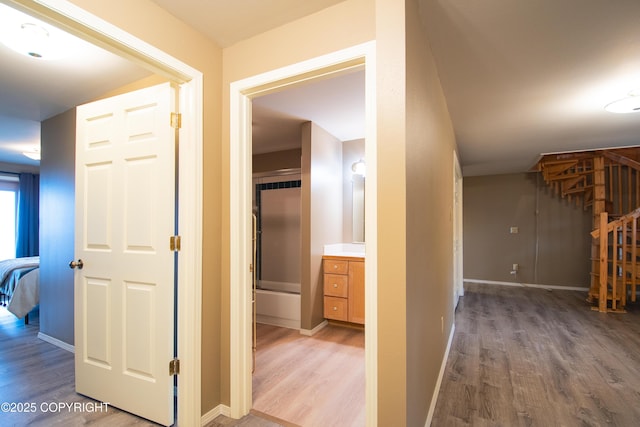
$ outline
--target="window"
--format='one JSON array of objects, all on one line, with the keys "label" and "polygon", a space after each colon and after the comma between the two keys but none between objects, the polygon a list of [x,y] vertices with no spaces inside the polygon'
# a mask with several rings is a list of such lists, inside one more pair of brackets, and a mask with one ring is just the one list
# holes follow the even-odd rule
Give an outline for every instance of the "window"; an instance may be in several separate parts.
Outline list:
[{"label": "window", "polygon": [[5,175],[0,174],[0,260],[14,258],[16,253],[16,210],[18,197],[19,183],[17,176]]}]

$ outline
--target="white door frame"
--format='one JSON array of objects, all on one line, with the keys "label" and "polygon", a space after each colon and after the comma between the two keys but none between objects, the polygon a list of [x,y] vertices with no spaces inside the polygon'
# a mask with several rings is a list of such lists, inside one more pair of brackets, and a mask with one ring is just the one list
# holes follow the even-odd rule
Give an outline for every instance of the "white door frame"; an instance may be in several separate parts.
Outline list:
[{"label": "white door frame", "polygon": [[365,337],[367,425],[377,426],[377,234],[376,125],[375,42],[372,41],[323,56],[234,82],[230,86],[230,353],[230,415],[235,418],[240,418],[248,413],[252,406],[251,304],[250,289],[252,276],[249,267],[252,261],[251,242],[251,170],[252,143],[251,120],[251,98],[272,92],[313,79],[325,77],[357,67],[365,67],[366,128],[365,159],[367,166],[366,204],[365,208],[366,254],[365,288],[366,320]]},{"label": "white door frame", "polygon": [[457,306],[459,297],[464,296],[463,261],[463,192],[463,177],[457,152],[454,149],[453,158],[454,163],[453,172],[454,172],[453,179],[454,202],[453,213],[454,259],[453,266],[454,270],[453,274],[454,280],[453,286],[454,292],[454,298],[453,305],[454,311]]},{"label": "white door frame", "polygon": [[178,312],[177,316],[178,352],[181,362],[180,374],[178,384],[178,425],[201,425],[201,352],[202,226],[202,153],[203,77],[201,72],[113,25],[64,0],[0,0],[10,6],[49,22],[71,33],[125,58],[132,60],[153,72],[180,84],[180,108],[182,115],[182,127],[180,131],[179,166],[179,228],[182,242],[178,265]]}]

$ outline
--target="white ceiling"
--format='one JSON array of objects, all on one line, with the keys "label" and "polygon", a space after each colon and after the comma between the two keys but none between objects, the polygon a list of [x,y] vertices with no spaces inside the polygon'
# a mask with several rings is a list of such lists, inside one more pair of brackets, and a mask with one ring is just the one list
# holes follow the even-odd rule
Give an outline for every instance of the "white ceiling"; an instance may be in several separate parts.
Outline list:
[{"label": "white ceiling", "polygon": [[[45,61],[17,54],[0,43],[0,162],[33,165],[39,164],[22,155],[22,151],[38,146],[40,121],[44,120],[97,97],[106,92],[148,75],[146,71],[103,50],[82,42],[76,55],[57,60]],[[364,137],[364,72],[358,72],[301,86],[279,93],[272,94],[256,99],[253,115],[254,128],[254,152],[258,153],[300,147],[300,123],[312,120],[342,141]],[[204,32],[221,46],[226,46],[332,5],[343,0],[315,0],[311,1],[281,0],[266,2],[259,0],[238,0],[231,2],[226,0],[200,1],[156,0],[157,4]]]},{"label": "white ceiling", "polygon": [[640,87],[640,0],[423,0],[421,6],[458,143],[464,175],[490,174],[523,171],[533,166],[540,153],[579,150],[640,144],[640,114],[612,114],[603,109],[606,104],[625,96],[629,91]]},{"label": "white ceiling", "polygon": [[[16,53],[0,42],[0,162],[30,165],[36,165],[40,163],[21,155],[22,151],[30,151],[40,146],[40,122],[97,97],[106,92],[146,76],[151,73],[131,63],[74,37],[67,35],[68,39],[63,39],[65,48],[74,54],[57,59],[38,59]],[[18,12],[0,3],[0,33],[8,30],[11,24],[7,19]],[[29,22],[37,22],[54,34],[55,30],[48,25],[32,18],[23,18]],[[22,23],[21,19],[15,22]]]},{"label": "white ceiling", "polygon": [[341,141],[347,141],[364,138],[365,134],[365,81],[364,70],[362,70],[310,83],[260,97],[253,100],[253,152],[257,154],[300,147],[300,124],[306,121],[312,121]]},{"label": "white ceiling", "polygon": [[[640,144],[640,114],[614,115],[603,110],[604,105],[623,96],[640,85],[640,0],[604,0],[420,0],[420,13],[425,22],[457,139],[465,175],[528,171],[541,153]],[[41,120],[106,91],[109,81],[113,82],[114,72],[110,72],[105,82],[100,79],[97,68],[85,56],[76,69],[91,72],[90,76],[68,70],[50,69],[22,87],[7,79],[15,61],[20,79],[35,72],[34,60],[26,57],[9,59],[9,52],[0,45],[0,141],[12,129],[18,132],[8,120]],[[241,40],[334,4],[340,0],[283,0],[266,2],[262,0],[153,0],[159,5],[223,46],[229,46]],[[328,108],[317,95],[291,93],[292,97],[312,102],[288,107],[285,94],[274,94],[255,100],[254,123],[258,134],[260,128],[287,130],[286,123],[298,126],[301,121],[313,120],[342,140],[355,139],[352,134],[337,135],[331,120],[313,116],[318,112],[344,119],[346,111],[338,109],[349,105],[346,89],[355,89],[354,99],[364,102],[363,82],[345,83]],[[287,148],[291,138],[284,135],[273,137]],[[22,104],[29,117],[17,114],[14,107]],[[363,104],[352,107],[364,114]],[[327,93],[328,88],[318,88],[321,95]],[[357,122],[355,118],[338,122]],[[72,99],[72,93],[84,100]]]}]

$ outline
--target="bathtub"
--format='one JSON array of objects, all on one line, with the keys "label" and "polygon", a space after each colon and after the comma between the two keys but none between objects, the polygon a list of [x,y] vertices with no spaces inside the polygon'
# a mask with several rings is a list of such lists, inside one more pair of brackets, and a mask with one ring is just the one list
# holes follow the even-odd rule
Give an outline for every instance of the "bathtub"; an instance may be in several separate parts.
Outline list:
[{"label": "bathtub", "polygon": [[300,284],[279,282],[265,281],[261,280],[256,291],[256,319],[258,323],[266,324],[296,329],[300,329],[301,304],[300,295]]}]

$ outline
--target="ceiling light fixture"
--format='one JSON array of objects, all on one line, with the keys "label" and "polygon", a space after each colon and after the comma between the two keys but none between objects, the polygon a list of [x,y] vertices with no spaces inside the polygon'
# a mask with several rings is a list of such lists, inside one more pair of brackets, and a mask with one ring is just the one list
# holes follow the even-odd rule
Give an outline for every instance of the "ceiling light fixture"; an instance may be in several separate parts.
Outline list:
[{"label": "ceiling light fixture", "polygon": [[3,40],[3,44],[15,51],[21,54],[36,58],[46,58],[50,43],[49,33],[45,28],[35,23],[25,22],[14,28],[12,36]]},{"label": "ceiling light fixture", "polygon": [[605,110],[614,113],[622,114],[629,113],[640,112],[640,89],[636,89],[628,93],[627,97],[620,99],[610,103],[605,106]]},{"label": "ceiling light fixture", "polygon": [[77,48],[82,41],[76,37],[42,21],[10,7],[0,3],[0,42],[14,51],[33,58],[48,60],[60,59],[68,56],[70,52]]},{"label": "ceiling light fixture", "polygon": [[25,156],[33,160],[41,161],[41,154],[39,149],[35,148],[34,149],[30,151],[26,151],[22,153]]}]

